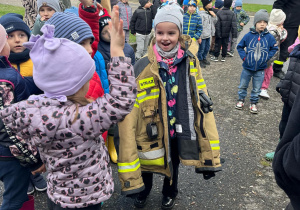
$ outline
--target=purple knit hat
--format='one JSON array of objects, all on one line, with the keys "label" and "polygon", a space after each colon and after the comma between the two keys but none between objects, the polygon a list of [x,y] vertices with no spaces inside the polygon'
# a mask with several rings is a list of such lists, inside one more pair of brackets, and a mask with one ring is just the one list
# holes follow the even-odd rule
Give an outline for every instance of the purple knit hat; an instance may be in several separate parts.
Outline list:
[{"label": "purple knit hat", "polygon": [[68,96],[75,94],[85,83],[91,79],[95,71],[95,64],[93,60],[86,50],[82,46],[64,38],[54,38],[55,27],[53,25],[45,24],[41,29],[43,36],[31,36],[29,42],[22,44],[31,50],[30,55],[34,65],[33,70],[33,78],[35,83],[40,89],[44,91],[46,97],[57,99],[60,101],[66,101]]}]

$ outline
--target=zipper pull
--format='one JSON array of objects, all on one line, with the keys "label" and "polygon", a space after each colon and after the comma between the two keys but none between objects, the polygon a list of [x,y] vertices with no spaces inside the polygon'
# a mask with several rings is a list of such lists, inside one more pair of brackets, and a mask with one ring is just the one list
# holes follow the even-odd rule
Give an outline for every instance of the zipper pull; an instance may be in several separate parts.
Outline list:
[{"label": "zipper pull", "polygon": [[260,41],[261,40],[259,35],[258,41]]}]

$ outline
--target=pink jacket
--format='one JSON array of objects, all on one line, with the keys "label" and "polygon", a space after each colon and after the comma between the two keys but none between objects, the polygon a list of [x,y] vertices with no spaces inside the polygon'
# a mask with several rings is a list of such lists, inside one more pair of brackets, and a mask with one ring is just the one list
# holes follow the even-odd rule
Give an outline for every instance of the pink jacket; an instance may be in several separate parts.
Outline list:
[{"label": "pink jacket", "polygon": [[47,98],[43,100],[32,100],[22,101],[0,111],[0,116],[8,127],[19,136],[30,142],[38,147],[42,159],[46,166],[48,173],[47,179],[48,187],[47,193],[50,199],[55,203],[65,208],[81,208],[97,204],[110,198],[114,189],[114,185],[112,177],[112,171],[109,165],[109,156],[101,134],[106,130],[110,128],[111,124],[121,121],[132,109],[135,101],[137,89],[133,68],[131,64],[130,58],[114,57],[112,59],[111,68],[108,72],[108,78],[110,82],[110,94],[106,94],[95,101],[85,106],[79,106],[79,110],[77,120],[72,124],[76,111],[76,105],[70,101],[64,102],[60,102],[56,100]]},{"label": "pink jacket", "polygon": [[299,44],[300,44],[300,41],[298,37],[297,38],[294,43],[295,44],[293,44],[289,47],[288,48],[288,52],[291,53],[294,49],[295,46]]}]

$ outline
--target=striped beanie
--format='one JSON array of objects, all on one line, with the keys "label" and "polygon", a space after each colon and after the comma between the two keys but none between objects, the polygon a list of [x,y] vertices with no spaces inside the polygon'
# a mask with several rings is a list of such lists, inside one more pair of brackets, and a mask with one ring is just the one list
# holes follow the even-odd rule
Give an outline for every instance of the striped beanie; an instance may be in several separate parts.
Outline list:
[{"label": "striped beanie", "polygon": [[75,13],[63,12],[65,13],[59,12],[57,12],[53,14],[53,15],[45,24],[55,25],[55,29],[54,36],[57,38],[65,38],[79,44],[86,39],[91,38],[93,43],[94,37],[91,29],[89,25],[83,20],[79,17],[74,14]]}]

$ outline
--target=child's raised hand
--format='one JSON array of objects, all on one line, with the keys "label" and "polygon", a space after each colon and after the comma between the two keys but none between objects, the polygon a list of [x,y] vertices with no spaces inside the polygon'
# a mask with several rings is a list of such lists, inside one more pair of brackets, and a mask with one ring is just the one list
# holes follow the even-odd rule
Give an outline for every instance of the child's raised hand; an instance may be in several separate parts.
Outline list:
[{"label": "child's raised hand", "polygon": [[125,35],[123,31],[123,20],[121,19],[119,19],[119,8],[116,4],[113,8],[111,16],[111,21],[109,21],[109,30],[111,39],[110,44],[111,57],[120,57],[118,56],[124,57],[124,53],[123,51],[125,43]]},{"label": "child's raised hand", "polygon": [[89,7],[93,5],[94,5],[94,1],[92,0],[79,0],[82,4],[84,7]]}]

